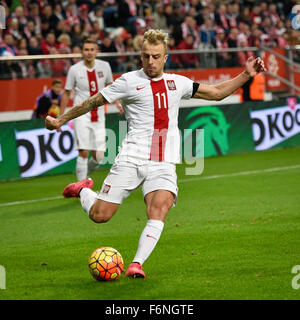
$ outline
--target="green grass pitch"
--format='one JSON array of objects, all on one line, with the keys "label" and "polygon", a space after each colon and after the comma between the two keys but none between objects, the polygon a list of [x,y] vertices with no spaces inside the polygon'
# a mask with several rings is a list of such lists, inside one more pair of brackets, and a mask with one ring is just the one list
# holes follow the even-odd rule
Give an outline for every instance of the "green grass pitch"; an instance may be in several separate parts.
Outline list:
[{"label": "green grass pitch", "polygon": [[[205,168],[202,176],[186,176],[184,164],[177,167],[179,191],[178,205],[169,212],[163,233],[157,247],[144,265],[147,279],[129,279],[122,275],[118,280],[111,282],[96,282],[88,271],[88,258],[94,249],[101,246],[112,246],[121,252],[127,268],[135,253],[139,236],[146,223],[145,207],[140,189],[136,190],[122,205],[112,220],[105,224],[96,224],[89,220],[77,199],[63,199],[60,195],[64,186],[74,180],[74,175],[48,176],[9,182],[0,182],[0,265],[4,266],[6,273],[6,289],[0,290],[0,299],[97,299],[101,300],[184,299],[194,300],[215,299],[300,299],[300,290],[292,289],[293,266],[300,265],[300,208],[299,204],[300,148],[294,148],[205,159]],[[98,171],[93,174],[95,190],[100,188],[107,171]]]}]

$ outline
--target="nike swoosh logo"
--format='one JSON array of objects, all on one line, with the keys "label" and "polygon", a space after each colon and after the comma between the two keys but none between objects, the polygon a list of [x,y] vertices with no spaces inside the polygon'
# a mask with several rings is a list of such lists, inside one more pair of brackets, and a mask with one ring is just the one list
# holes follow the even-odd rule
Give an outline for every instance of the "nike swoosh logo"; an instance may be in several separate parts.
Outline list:
[{"label": "nike swoosh logo", "polygon": [[140,90],[146,87],[146,85],[144,86],[139,86],[135,89]]},{"label": "nike swoosh logo", "polygon": [[156,240],[157,242],[157,239],[156,238],[152,236],[147,234],[146,237],[152,238]]}]

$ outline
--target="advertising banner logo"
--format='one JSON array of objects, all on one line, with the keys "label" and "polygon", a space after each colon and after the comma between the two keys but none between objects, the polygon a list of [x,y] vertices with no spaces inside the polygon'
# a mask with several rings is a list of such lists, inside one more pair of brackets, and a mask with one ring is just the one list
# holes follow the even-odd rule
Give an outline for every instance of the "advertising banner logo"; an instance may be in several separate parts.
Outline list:
[{"label": "advertising banner logo", "polygon": [[67,124],[62,127],[63,132],[50,131],[44,128],[35,129],[17,132],[15,133],[16,137],[20,171],[21,177],[31,177],[39,175],[68,161],[77,157],[78,153],[74,148],[74,137],[73,130]]},{"label": "advertising banner logo", "polygon": [[300,133],[300,104],[296,104],[292,106],[285,106],[254,111],[250,112],[252,123],[253,138],[256,150],[265,150],[277,145],[290,138]]}]

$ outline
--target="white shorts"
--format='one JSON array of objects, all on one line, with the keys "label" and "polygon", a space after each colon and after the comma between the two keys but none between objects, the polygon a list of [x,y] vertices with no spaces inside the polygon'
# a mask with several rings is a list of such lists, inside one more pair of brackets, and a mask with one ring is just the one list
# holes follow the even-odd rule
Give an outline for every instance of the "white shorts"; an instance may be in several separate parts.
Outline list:
[{"label": "white shorts", "polygon": [[105,152],[106,148],[106,139],[105,122],[90,122],[79,120],[76,121],[74,121],[75,146],[76,150],[90,150],[101,151]]},{"label": "white shorts", "polygon": [[129,196],[132,191],[136,189],[142,184],[142,190],[144,197],[150,192],[158,190],[168,190],[174,194],[174,203],[176,203],[178,190],[177,183],[176,167],[175,164],[146,160],[148,161],[143,161],[143,164],[137,164],[123,161],[119,161],[112,166],[108,175],[104,181],[101,189],[96,198],[114,203],[120,204]]}]

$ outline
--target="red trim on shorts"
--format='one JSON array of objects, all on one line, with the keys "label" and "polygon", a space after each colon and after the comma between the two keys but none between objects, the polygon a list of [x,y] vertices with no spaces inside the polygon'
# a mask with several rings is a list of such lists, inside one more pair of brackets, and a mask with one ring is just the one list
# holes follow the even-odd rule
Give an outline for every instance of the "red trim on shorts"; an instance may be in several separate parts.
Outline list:
[{"label": "red trim on shorts", "polygon": [[[88,80],[89,84],[90,96],[91,96],[95,95],[98,91],[98,86],[96,74],[95,70],[91,71],[87,71]],[[91,122],[97,122],[98,120],[98,108],[96,108],[91,111]]]},{"label": "red trim on shorts", "polygon": [[154,131],[152,136],[152,140],[150,152],[150,160],[159,161],[164,161],[165,157],[165,146],[169,124],[168,107],[169,109],[167,90],[165,84],[164,79],[158,80],[160,81],[155,81],[151,80],[150,84],[152,89],[154,105]]}]

